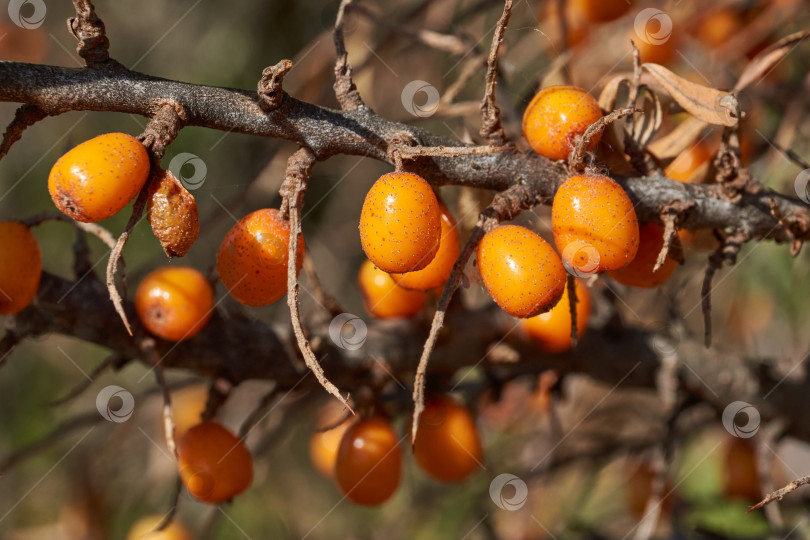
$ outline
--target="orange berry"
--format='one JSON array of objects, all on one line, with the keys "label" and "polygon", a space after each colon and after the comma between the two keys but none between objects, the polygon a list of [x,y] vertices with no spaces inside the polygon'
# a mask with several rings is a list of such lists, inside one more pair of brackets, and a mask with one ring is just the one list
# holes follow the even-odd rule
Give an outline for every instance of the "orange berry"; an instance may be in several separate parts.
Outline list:
[{"label": "orange berry", "polygon": [[[208,389],[205,385],[194,385],[175,390],[171,392],[172,415],[175,431],[175,438],[179,440],[190,428],[200,423],[202,419],[202,415],[206,409],[209,394]],[[161,429],[163,424],[161,420]]]},{"label": "orange berry", "polygon": [[11,315],[19,312],[29,305],[35,297],[40,281],[42,268],[41,253],[36,239],[27,226],[17,221],[1,221],[0,226],[0,287],[0,315]]},{"label": "orange berry", "polygon": [[441,482],[455,483],[463,481],[477,471],[483,460],[481,444],[474,417],[467,408],[444,396],[436,396],[425,401],[425,408],[420,417],[418,430],[414,445],[414,455],[417,463],[426,474]]},{"label": "orange berry", "polygon": [[141,322],[150,333],[171,341],[179,341],[193,337],[206,325],[213,312],[214,301],[212,288],[205,276],[195,269],[183,266],[171,266],[157,269],[146,276],[139,285],[135,295],[135,308]]},{"label": "orange berry", "polygon": [[695,176],[705,163],[706,164],[713,156],[713,152],[706,143],[698,143],[686,149],[680,154],[665,168],[664,173],[668,178],[682,182],[689,183],[700,180]]},{"label": "orange berry", "polygon": [[143,517],[136,522],[129,531],[125,540],[192,540],[192,535],[185,525],[175,519],[170,522],[163,530],[159,531],[156,530],[162,522],[165,517],[157,514]]},{"label": "orange berry", "polygon": [[310,436],[309,451],[310,459],[318,472],[328,478],[334,478],[335,474],[335,469],[339,447],[345,433],[352,423],[351,419],[347,419],[332,429],[321,431],[316,431]]},{"label": "orange berry", "polygon": [[441,211],[438,200],[430,185],[421,177],[413,173],[394,172],[383,175],[376,181],[367,194],[362,209],[359,227],[362,247],[368,258],[382,271],[403,273],[423,269],[432,261],[439,248],[441,237]]},{"label": "orange berry", "polygon": [[[578,138],[585,132],[588,127],[602,117],[602,113],[596,100],[583,89],[571,86],[550,86],[537,93],[528,106],[523,117],[523,135],[535,152],[550,159],[559,160],[567,160]],[[587,150],[593,150],[602,135],[597,135],[590,140]]]},{"label": "orange berry", "polygon": [[155,236],[160,242],[167,256],[172,257],[182,257],[187,253],[199,234],[199,219],[197,206],[194,198],[170,171],[160,170],[151,177],[148,189],[147,210],[147,216]]},{"label": "orange berry", "polygon": [[[260,209],[249,214],[237,222],[226,235],[220,246],[217,257],[217,271],[223,283],[235,299],[244,304],[252,306],[264,306],[279,300],[287,292],[287,272],[290,228],[289,221],[285,219],[280,211],[275,209]],[[305,249],[303,236],[299,236],[296,262],[297,274],[302,266]]]},{"label": "orange berry", "polygon": [[723,496],[728,499],[745,499],[752,502],[757,502],[763,498],[759,477],[755,446],[750,438],[741,438],[729,435],[725,440],[723,449],[722,484]]},{"label": "orange berry", "polygon": [[80,222],[96,222],[109,218],[121,210],[137,196],[149,176],[150,162],[146,149],[136,138],[124,133],[108,133],[89,140],[73,148],[57,160],[50,172],[48,180],[49,192],[57,208],[70,217]]},{"label": "orange berry", "polygon": [[723,45],[735,34],[739,32],[744,28],[745,24],[740,14],[736,9],[725,7],[713,11],[707,14],[700,23],[698,27],[696,36],[705,46],[711,49],[719,47]]},{"label": "orange berry", "polygon": [[[551,354],[559,354],[567,351],[572,347],[571,332],[571,320],[567,287],[557,304],[547,312],[527,319],[522,319],[520,323],[524,334],[544,352]],[[577,295],[576,311],[577,315],[577,336],[581,339],[587,329],[591,311],[591,293],[581,280],[577,279],[574,284]]]},{"label": "orange berry", "polygon": [[389,421],[381,417],[374,417],[369,419],[357,421],[345,432],[339,448],[336,463],[336,479],[341,492],[350,500],[358,504],[373,506],[381,504],[393,495],[400,482],[402,463],[402,456],[398,438]]},{"label": "orange berry", "polygon": [[678,266],[677,262],[668,256],[658,272],[653,271],[659,254],[663,246],[663,236],[664,228],[656,223],[647,223],[639,226],[639,241],[637,255],[628,265],[608,273],[614,280],[625,285],[644,288],[652,288],[665,283]]},{"label": "orange berry", "polygon": [[477,260],[479,271],[485,287],[495,302],[506,312],[516,317],[530,317],[550,309],[562,296],[566,281],[565,271],[560,258],[551,246],[537,234],[523,227],[515,225],[502,225],[485,234],[478,247]]},{"label": "orange berry", "polygon": [[633,205],[627,194],[618,183],[605,176],[573,176],[563,183],[555,195],[552,206],[552,224],[555,243],[569,272],[580,277],[598,272],[617,269],[631,262],[635,257],[638,249],[639,233],[637,218]]},{"label": "orange berry", "polygon": [[678,40],[677,35],[674,31],[671,22],[666,26],[662,19],[648,20],[644,30],[644,35],[640,35],[631,30],[630,37],[638,48],[641,62],[655,63],[662,65],[667,65],[676,57]]},{"label": "orange berry", "polygon": [[455,221],[447,208],[442,203],[441,208],[441,240],[439,249],[432,261],[423,269],[402,274],[392,273],[391,276],[398,286],[408,289],[427,291],[444,285],[451,273],[454,265],[460,253],[460,245],[459,236]]},{"label": "orange berry", "polygon": [[241,440],[223,426],[215,422],[205,422],[190,428],[178,443],[178,464],[180,477],[190,493],[199,500],[209,503],[218,503],[226,501],[246,490],[251,485],[253,474],[253,467],[251,455]]},{"label": "orange berry", "polygon": [[368,312],[379,318],[407,318],[416,315],[426,304],[427,296],[425,292],[406,289],[398,286],[390,275],[376,267],[372,262],[367,260],[362,264],[358,273],[358,281],[364,300],[364,304]]},{"label": "orange berry", "polygon": [[630,8],[632,3],[627,0],[573,0],[572,4],[577,5],[579,10],[585,13],[592,22],[607,22],[618,18],[627,12]]}]

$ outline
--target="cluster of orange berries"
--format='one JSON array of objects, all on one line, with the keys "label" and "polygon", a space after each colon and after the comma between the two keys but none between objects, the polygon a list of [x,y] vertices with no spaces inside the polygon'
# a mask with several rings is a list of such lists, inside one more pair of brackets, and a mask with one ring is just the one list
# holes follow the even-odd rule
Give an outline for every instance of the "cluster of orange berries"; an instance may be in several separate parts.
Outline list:
[{"label": "cluster of orange berries", "polygon": [[[343,494],[354,503],[371,506],[382,504],[394,494],[400,482],[403,458],[400,445],[405,438],[399,436],[387,417],[379,415],[353,420],[348,418],[335,427],[313,433],[310,439],[310,457],[315,468],[326,477],[334,479]],[[467,408],[450,397],[438,395],[426,400],[413,450],[417,465],[429,478],[446,483],[459,483],[472,476],[483,462],[481,442],[473,415]]]}]

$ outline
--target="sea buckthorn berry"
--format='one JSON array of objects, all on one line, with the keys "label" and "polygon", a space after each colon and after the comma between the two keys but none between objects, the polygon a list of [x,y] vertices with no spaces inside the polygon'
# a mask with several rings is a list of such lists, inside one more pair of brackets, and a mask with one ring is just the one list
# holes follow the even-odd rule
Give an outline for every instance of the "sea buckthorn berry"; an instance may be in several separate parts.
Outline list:
[{"label": "sea buckthorn berry", "polygon": [[[287,273],[290,227],[289,223],[278,209],[260,209],[245,216],[227,233],[220,246],[217,257],[217,271],[223,283],[235,299],[244,304],[252,306],[264,306],[279,300],[287,292]],[[300,273],[305,251],[303,236],[299,236],[297,247],[296,273]]]},{"label": "sea buckthorn berry", "polygon": [[559,256],[547,242],[534,232],[521,226],[513,225],[502,225],[485,234],[478,246],[477,259],[478,268],[485,287],[492,298],[504,311],[516,317],[530,317],[550,309],[562,296],[566,282],[565,270]]},{"label": "sea buckthorn berry", "polygon": [[147,216],[155,236],[160,242],[167,256],[172,257],[182,257],[187,253],[199,234],[199,218],[197,206],[194,198],[170,171],[160,170],[151,176],[148,188]]},{"label": "sea buckthorn berry", "polygon": [[157,529],[163,521],[164,517],[156,514],[143,517],[134,524],[127,535],[126,540],[192,540],[192,536],[189,530],[180,522],[175,519],[170,522],[163,530],[157,532]]},{"label": "sea buckthorn berry", "polygon": [[367,194],[362,208],[359,227],[362,247],[368,258],[382,271],[403,273],[423,269],[432,261],[439,248],[441,237],[441,210],[437,198],[430,185],[422,177],[411,173],[396,172],[383,175],[376,181]]},{"label": "sea buckthorn berry", "polygon": [[[567,351],[572,348],[571,329],[571,319],[567,286],[559,302],[547,312],[533,317],[521,320],[520,322],[523,333],[544,352],[550,354],[559,354]],[[577,315],[577,335],[580,339],[586,332],[591,312],[591,295],[589,290],[580,279],[576,279],[575,286],[577,297],[576,311]]]},{"label": "sea buckthorn berry", "polygon": [[552,206],[552,224],[555,243],[567,270],[574,275],[581,277],[598,272],[617,269],[631,262],[637,254],[639,233],[637,218],[633,205],[628,196],[618,183],[605,176],[573,176],[563,183],[555,195]]},{"label": "sea buckthorn berry", "polygon": [[27,226],[17,221],[1,221],[0,226],[0,270],[0,315],[11,315],[19,312],[29,305],[35,297],[40,281],[42,268],[41,253],[36,239]]},{"label": "sea buckthorn berry", "polygon": [[441,482],[456,483],[466,479],[482,467],[483,458],[479,434],[473,416],[467,408],[444,396],[437,396],[426,400],[424,410],[420,416],[419,427],[414,445],[414,455],[417,463],[422,470],[431,477]]},{"label": "sea buckthorn berry", "polygon": [[632,2],[627,0],[573,0],[573,4],[578,6],[579,10],[585,13],[592,22],[607,22],[616,19],[624,14],[630,9]]},{"label": "sea buckthorn berry", "polygon": [[399,286],[389,274],[376,267],[372,262],[367,260],[361,265],[358,275],[358,283],[362,292],[365,306],[368,312],[379,318],[407,318],[416,315],[426,304],[427,296],[425,292],[406,289]]},{"label": "sea buckthorn berry", "polygon": [[309,451],[310,459],[318,472],[328,478],[334,478],[335,474],[335,469],[339,447],[345,433],[352,423],[352,419],[347,419],[331,429],[320,431],[315,431],[310,438]]},{"label": "sea buckthorn berry", "polygon": [[398,285],[403,288],[423,291],[427,291],[444,285],[451,273],[454,265],[460,253],[460,245],[459,236],[455,221],[450,212],[445,206],[441,204],[441,240],[439,249],[432,261],[424,269],[402,274],[394,273],[390,275]]},{"label": "sea buckthorn berry", "polygon": [[665,19],[654,18],[647,21],[643,31],[643,35],[636,33],[635,28],[631,29],[628,38],[632,39],[638,49],[641,62],[646,63],[654,63],[662,65],[668,65],[676,56],[678,40],[678,34],[670,22],[667,24],[660,22]]},{"label": "sea buckthorn berry", "polygon": [[699,179],[697,175],[698,171],[712,158],[713,153],[709,146],[703,143],[698,143],[686,149],[680,154],[665,168],[664,173],[668,178],[682,182],[690,183]]},{"label": "sea buckthorn berry", "polygon": [[141,322],[150,333],[171,341],[178,341],[191,338],[204,328],[213,313],[214,300],[212,287],[203,274],[193,268],[182,266],[171,266],[158,269],[147,275],[139,285],[135,295],[135,308]]},{"label": "sea buckthorn berry", "polygon": [[110,133],[95,137],[75,147],[59,158],[51,170],[48,179],[49,192],[57,208],[70,217],[80,222],[97,222],[115,215],[137,196],[149,176],[150,166],[149,156],[142,143],[130,135],[122,133]]},{"label": "sea buckthorn berry", "polygon": [[394,494],[400,482],[402,463],[402,456],[398,438],[389,421],[381,417],[375,417],[357,421],[345,432],[339,448],[336,463],[336,479],[341,492],[350,500],[358,504],[372,506],[382,504]]},{"label": "sea buckthorn berry", "polygon": [[608,275],[616,281],[625,285],[644,288],[653,288],[666,282],[678,266],[677,262],[668,256],[660,269],[656,273],[653,270],[663,246],[663,235],[664,229],[661,225],[654,223],[647,223],[639,226],[639,243],[637,255],[629,264],[619,269],[608,272]]},{"label": "sea buckthorn berry", "polygon": [[726,43],[729,39],[740,31],[745,25],[743,18],[738,10],[730,7],[722,7],[712,11],[705,16],[699,24],[697,29],[696,36],[705,46],[711,49],[718,48]]},{"label": "sea buckthorn berry", "polygon": [[253,474],[253,467],[251,455],[240,439],[223,426],[215,422],[205,422],[190,428],[178,443],[178,464],[180,477],[190,494],[199,500],[209,503],[218,503],[226,501],[246,490],[251,485]]},{"label": "sea buckthorn berry", "polygon": [[[528,106],[523,117],[523,133],[526,139],[535,152],[550,159],[559,160],[567,160],[578,138],[586,131],[588,127],[602,117],[602,113],[596,100],[583,89],[571,86],[550,86],[537,93]],[[602,135],[596,135],[591,140],[586,150],[593,150]]]}]

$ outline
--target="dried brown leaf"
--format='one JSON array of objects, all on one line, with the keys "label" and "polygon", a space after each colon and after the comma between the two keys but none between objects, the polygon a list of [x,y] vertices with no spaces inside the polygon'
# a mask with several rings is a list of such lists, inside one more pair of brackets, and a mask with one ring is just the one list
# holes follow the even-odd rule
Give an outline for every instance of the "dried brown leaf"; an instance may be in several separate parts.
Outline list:
[{"label": "dried brown leaf", "polygon": [[810,31],[801,31],[790,35],[769,46],[757,54],[746,66],[734,87],[735,91],[740,91],[766,75],[794,49],[803,40],[810,35]]},{"label": "dried brown leaf", "polygon": [[653,142],[646,148],[660,160],[664,161],[675,158],[688,148],[691,147],[708,125],[707,123],[693,117],[689,117],[669,133]]}]

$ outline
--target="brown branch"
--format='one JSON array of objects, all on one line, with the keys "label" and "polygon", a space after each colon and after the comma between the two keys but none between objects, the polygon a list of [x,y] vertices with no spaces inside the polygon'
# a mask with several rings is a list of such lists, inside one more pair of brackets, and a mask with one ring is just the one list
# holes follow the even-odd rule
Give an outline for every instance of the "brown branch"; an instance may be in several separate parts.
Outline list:
[{"label": "brown branch", "polygon": [[48,117],[46,113],[34,105],[23,104],[15,112],[14,118],[7,128],[3,135],[2,142],[0,142],[0,159],[6,156],[13,144],[22,137],[24,130],[38,121]]},{"label": "brown branch", "polygon": [[800,487],[805,485],[810,484],[810,474],[794,480],[784,487],[770,493],[760,502],[748,509],[748,512],[760,509],[776,500],[781,501],[784,497],[786,495],[796,490]]},{"label": "brown branch", "polygon": [[104,22],[96,14],[92,2],[88,0],[72,0],[78,16],[68,19],[67,24],[69,32],[79,41],[77,52],[85,61],[88,66],[105,62],[109,59],[109,41],[106,35]]},{"label": "brown branch", "polygon": [[168,449],[177,461],[179,457],[175,437],[175,426],[172,412],[171,401],[171,394],[163,372],[163,367],[155,349],[155,343],[153,338],[145,338],[142,342],[142,347],[146,352],[147,361],[153,370],[158,388],[160,389],[163,401],[162,414],[164,430],[164,435]]},{"label": "brown branch", "polygon": [[704,347],[709,348],[711,344],[712,329],[711,312],[711,303],[712,281],[716,272],[721,269],[724,263],[733,265],[742,246],[748,239],[745,233],[738,232],[730,236],[721,239],[721,244],[709,258],[707,267],[705,273],[701,291],[701,303],[704,322]]},{"label": "brown branch", "polygon": [[574,276],[569,274],[567,277],[566,284],[568,295],[568,304],[571,323],[570,335],[571,337],[572,347],[576,347],[578,340],[577,315],[576,305],[578,301],[576,290],[576,280]]},{"label": "brown branch", "polygon": [[284,77],[293,66],[293,62],[287,59],[283,59],[275,65],[265,68],[259,81],[257,87],[259,105],[264,112],[272,112],[280,106],[284,98],[285,94],[282,87],[282,82]]},{"label": "brown branch", "polygon": [[653,271],[655,273],[663,266],[672,249],[673,241],[677,236],[677,231],[676,224],[679,217],[675,214],[670,213],[662,215],[662,221],[664,222],[663,241],[662,248],[658,255]]},{"label": "brown branch", "polygon": [[584,158],[587,152],[589,145],[593,138],[600,134],[613,122],[619,119],[632,114],[643,111],[634,107],[629,107],[615,110],[605,115],[589,126],[583,134],[578,138],[574,147],[569,157],[569,167],[572,172],[582,172],[585,168]]},{"label": "brown branch", "polygon": [[290,234],[288,254],[287,291],[287,301],[291,317],[293,331],[295,335],[297,344],[307,366],[324,389],[335,397],[351,410],[350,406],[338,389],[326,376],[317,358],[313,353],[309,342],[304,334],[300,318],[299,290],[297,261],[298,257],[298,240],[302,236],[301,223],[301,211],[308,178],[316,161],[314,154],[307,148],[302,147],[290,156],[287,165],[285,180],[282,186],[282,194],[287,203],[290,225]]},{"label": "brown branch", "polygon": [[498,72],[498,56],[506,28],[511,17],[512,0],[505,0],[503,12],[496,25],[487,62],[487,71],[485,79],[485,93],[481,104],[482,126],[479,133],[491,146],[502,146],[508,142],[501,123],[500,110],[496,104],[495,94]]},{"label": "brown branch", "polygon": [[333,33],[334,42],[337,55],[335,67],[335,76],[334,91],[342,110],[347,111],[352,111],[364,106],[364,104],[352,79],[352,68],[348,58],[348,53],[345,46],[343,31],[344,21],[346,10],[353,0],[341,0],[337,15]]}]

